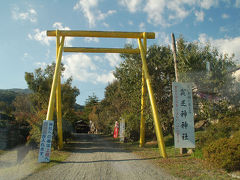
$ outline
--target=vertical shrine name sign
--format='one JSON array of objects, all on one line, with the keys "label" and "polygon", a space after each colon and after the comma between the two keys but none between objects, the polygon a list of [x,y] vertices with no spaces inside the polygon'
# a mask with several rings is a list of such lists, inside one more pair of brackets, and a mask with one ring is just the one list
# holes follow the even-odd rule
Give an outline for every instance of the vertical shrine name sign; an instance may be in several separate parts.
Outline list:
[{"label": "vertical shrine name sign", "polygon": [[50,161],[51,145],[52,140],[53,132],[54,121],[50,120],[44,120],[43,123],[42,127],[42,131],[40,143],[39,154],[38,158],[38,162],[48,162]]},{"label": "vertical shrine name sign", "polygon": [[193,103],[192,94],[192,83],[185,83],[173,82],[172,84],[173,104],[174,124],[174,138],[175,148],[195,148],[195,144],[194,123]]},{"label": "vertical shrine name sign", "polygon": [[120,142],[124,142],[125,134],[125,120],[126,119],[122,118],[120,120]]}]

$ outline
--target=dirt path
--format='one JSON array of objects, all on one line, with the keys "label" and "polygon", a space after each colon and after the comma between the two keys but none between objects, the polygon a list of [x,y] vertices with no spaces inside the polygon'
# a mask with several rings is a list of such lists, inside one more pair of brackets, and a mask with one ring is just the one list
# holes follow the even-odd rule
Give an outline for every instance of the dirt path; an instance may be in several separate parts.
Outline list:
[{"label": "dirt path", "polygon": [[59,164],[51,168],[37,173],[29,176],[23,179],[40,179],[44,180],[48,179],[55,180],[64,180],[62,179],[71,180],[81,179],[98,180],[106,179],[113,180],[131,180],[166,179],[175,179],[175,178],[167,174],[157,167],[156,167],[149,162],[149,159],[142,159],[133,154],[129,152],[124,150],[114,143],[99,135],[89,134],[78,134],[76,140],[71,143],[69,148],[72,150],[73,149],[72,155],[64,162],[59,162]]}]

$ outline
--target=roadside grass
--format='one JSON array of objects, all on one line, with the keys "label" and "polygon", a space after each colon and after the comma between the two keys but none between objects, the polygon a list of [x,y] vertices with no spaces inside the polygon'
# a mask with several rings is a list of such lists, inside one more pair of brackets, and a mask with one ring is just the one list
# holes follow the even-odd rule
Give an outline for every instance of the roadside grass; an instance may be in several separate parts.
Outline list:
[{"label": "roadside grass", "polygon": [[[63,148],[63,150],[53,150],[51,153],[50,158],[51,158],[50,162],[46,163],[41,163],[41,165],[38,169],[37,168],[35,172],[38,172],[44,169],[47,169],[62,162],[68,158],[70,156],[71,152],[67,151],[66,152]],[[37,156],[38,156],[38,152],[35,152]]]},{"label": "roadside grass", "polygon": [[198,180],[203,179],[220,180],[218,179],[225,180],[233,180],[239,178],[234,178],[234,175],[239,176],[239,172],[229,173],[221,169],[216,168],[209,163],[203,159],[201,150],[197,149],[192,155],[186,154],[182,155],[179,153],[179,149],[174,149],[174,142],[173,138],[171,135],[164,137],[164,140],[168,157],[164,159],[159,151],[158,146],[156,141],[147,142],[144,147],[140,148],[138,142],[130,143],[121,143],[122,147],[134,153],[143,158],[147,158],[152,159],[151,161],[156,165],[162,168],[167,172],[172,175],[178,178],[185,179]]}]

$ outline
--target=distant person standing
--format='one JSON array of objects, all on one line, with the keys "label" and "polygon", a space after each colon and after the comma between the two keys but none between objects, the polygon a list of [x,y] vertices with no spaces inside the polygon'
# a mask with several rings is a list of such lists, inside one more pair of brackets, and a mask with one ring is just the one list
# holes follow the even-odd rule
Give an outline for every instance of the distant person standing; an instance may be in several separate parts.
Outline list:
[{"label": "distant person standing", "polygon": [[94,122],[90,120],[90,133],[94,134],[96,128]]},{"label": "distant person standing", "polygon": [[118,136],[119,128],[119,124],[117,120],[115,123],[114,132],[114,136],[112,137],[117,138]]}]

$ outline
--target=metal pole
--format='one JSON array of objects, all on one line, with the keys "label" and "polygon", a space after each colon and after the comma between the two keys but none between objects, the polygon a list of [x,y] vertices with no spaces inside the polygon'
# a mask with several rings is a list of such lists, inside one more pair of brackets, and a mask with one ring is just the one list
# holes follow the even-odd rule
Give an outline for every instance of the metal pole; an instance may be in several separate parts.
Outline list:
[{"label": "metal pole", "polygon": [[141,39],[138,39],[139,49],[140,49],[141,55],[144,71],[144,75],[146,79],[146,82],[148,91],[151,104],[153,116],[155,127],[156,133],[159,149],[159,150],[161,149],[162,156],[165,158],[167,157],[165,146],[163,138],[163,136],[159,119],[159,116],[157,111],[156,102],[151,85],[151,79],[149,74],[148,71],[146,60],[146,56],[144,48],[142,44]]},{"label": "metal pole", "polygon": [[[139,147],[143,147],[145,143],[145,121],[144,114],[145,104],[146,88],[146,84],[144,74],[144,69],[142,64],[142,88],[141,105],[141,112],[140,129],[140,142]],[[147,52],[147,44],[146,33],[144,32],[143,36],[144,40],[143,38],[144,49],[145,55]]]},{"label": "metal pole", "polygon": [[60,45],[58,52],[59,52],[57,58],[55,70],[54,74],[53,79],[51,90],[49,102],[48,106],[48,110],[46,120],[52,120],[53,118],[54,102],[56,94],[57,85],[58,81],[58,76],[60,68],[62,55],[63,48],[64,44],[64,39],[66,38],[62,37]]},{"label": "metal pole", "polygon": [[[62,118],[61,101],[61,68],[60,71],[58,73],[58,80],[56,94],[56,103],[57,119],[57,124],[58,140],[58,149],[62,149],[63,147],[63,142],[62,125]],[[56,61],[59,53],[60,39],[59,32],[60,31],[56,30]]]}]

